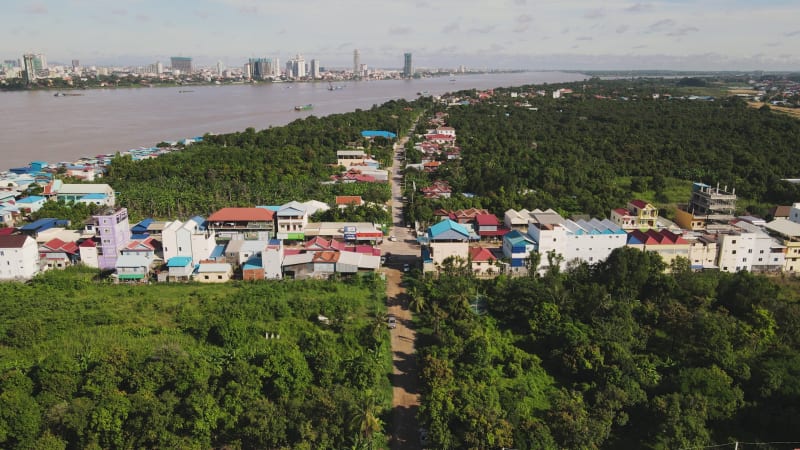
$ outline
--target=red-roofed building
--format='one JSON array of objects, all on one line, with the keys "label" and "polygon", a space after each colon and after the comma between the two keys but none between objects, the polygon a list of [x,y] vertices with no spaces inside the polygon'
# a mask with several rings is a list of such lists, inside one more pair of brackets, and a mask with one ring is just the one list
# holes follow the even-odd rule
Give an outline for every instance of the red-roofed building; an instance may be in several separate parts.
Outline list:
[{"label": "red-roofed building", "polygon": [[438,144],[446,145],[447,144],[453,144],[456,138],[453,136],[445,134],[441,134],[435,133],[437,134],[425,134],[425,138],[428,142],[432,142]]},{"label": "red-roofed building", "polygon": [[54,238],[44,243],[39,246],[39,254],[43,267],[49,269],[62,269],[77,262],[79,255],[79,250],[78,245],[74,242],[65,242],[58,238]]},{"label": "red-roofed building", "polygon": [[343,209],[349,206],[361,206],[365,204],[361,196],[335,196],[335,205],[340,208]]},{"label": "red-roofed building", "polygon": [[469,247],[469,258],[472,271],[478,276],[492,276],[499,273],[500,269],[497,265],[498,258],[488,249],[483,247]]},{"label": "red-roofed building", "polygon": [[657,253],[668,266],[678,257],[689,258],[690,243],[680,235],[665,229],[659,230],[649,229],[647,230],[634,230],[628,233],[627,246],[638,249],[642,251],[652,251]]},{"label": "red-roofed building", "polygon": [[242,207],[236,208],[223,208],[209,216],[206,222],[208,229],[215,232],[218,238],[223,239],[232,239],[239,238],[269,241],[274,235],[274,212],[264,208],[246,208]]},{"label": "red-roofed building", "polygon": [[430,186],[428,186],[421,189],[420,190],[426,198],[448,198],[451,196],[452,190],[449,185],[446,181],[436,181]]},{"label": "red-roofed building", "polygon": [[496,239],[503,236],[511,230],[502,226],[497,217],[491,214],[484,213],[480,213],[475,215],[474,219],[476,227],[477,234],[482,238]]}]

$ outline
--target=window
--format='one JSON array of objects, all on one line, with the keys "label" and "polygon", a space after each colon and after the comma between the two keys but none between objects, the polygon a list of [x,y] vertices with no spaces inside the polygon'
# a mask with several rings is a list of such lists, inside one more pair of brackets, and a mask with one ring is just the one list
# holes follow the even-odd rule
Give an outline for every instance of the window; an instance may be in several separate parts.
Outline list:
[{"label": "window", "polygon": [[762,262],[763,258],[758,258],[758,261],[761,262]]},{"label": "window", "polygon": [[762,251],[761,249],[759,253],[761,254],[765,253],[764,252],[763,248]]},{"label": "window", "polygon": [[736,244],[737,242],[738,241],[734,239],[733,241],[732,239],[732,244]]},{"label": "window", "polygon": [[[752,254],[752,249],[748,249],[748,254]],[[763,254],[763,251],[762,252]]]},{"label": "window", "polygon": [[205,280],[209,280],[211,278],[207,275],[205,275],[204,278]]},{"label": "window", "polygon": [[222,280],[223,279],[222,275],[218,275],[217,279],[220,280]]},{"label": "window", "polygon": [[738,252],[736,250],[732,250],[731,254],[735,254]]}]

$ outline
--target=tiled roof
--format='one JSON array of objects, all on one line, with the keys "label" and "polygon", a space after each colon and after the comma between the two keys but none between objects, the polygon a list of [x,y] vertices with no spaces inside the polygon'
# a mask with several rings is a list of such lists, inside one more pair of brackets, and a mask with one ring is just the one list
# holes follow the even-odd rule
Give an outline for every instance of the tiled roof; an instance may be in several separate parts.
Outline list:
[{"label": "tiled roof", "polygon": [[470,259],[475,262],[490,261],[494,261],[498,259],[492,254],[490,250],[482,247],[471,247],[469,250]]},{"label": "tiled roof", "polygon": [[274,212],[263,208],[254,208],[230,207],[228,208],[223,208],[213,213],[207,220],[208,222],[241,221],[272,221],[274,216]]},{"label": "tiled roof", "polygon": [[639,199],[635,199],[630,202],[630,204],[638,208],[643,209],[647,207],[648,203],[644,201]]},{"label": "tiled roof", "polygon": [[335,196],[335,205],[362,205],[363,201],[361,196]]},{"label": "tiled roof", "polygon": [[499,221],[495,215],[489,214],[478,214],[474,216],[476,221],[479,226],[495,226],[499,225]]},{"label": "tiled roof", "polygon": [[0,235],[0,248],[21,248],[24,246],[27,236],[25,235]]}]

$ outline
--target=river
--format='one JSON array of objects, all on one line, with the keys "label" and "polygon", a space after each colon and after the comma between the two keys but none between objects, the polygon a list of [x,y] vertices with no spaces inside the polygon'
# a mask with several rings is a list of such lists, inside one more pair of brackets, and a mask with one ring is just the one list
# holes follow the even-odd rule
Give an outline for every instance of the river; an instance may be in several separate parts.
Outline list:
[{"label": "river", "polygon": [[[333,83],[343,89],[329,90],[329,83],[269,83],[233,85],[150,88],[100,89],[77,91],[81,96],[54,97],[55,91],[0,92],[0,104],[5,113],[0,122],[0,170],[27,165],[30,161],[43,160],[51,163],[76,160],[81,157],[152,146],[161,141],[172,141],[212,133],[238,132],[250,126],[258,130],[286,124],[293,120],[311,115],[320,116],[368,108],[392,99],[415,99],[419,91],[435,95],[466,89],[480,89],[583,80],[586,76],[576,73],[552,72],[526,72],[468,75],[457,75],[454,82],[447,76],[412,80],[390,80]],[[293,106],[313,104],[313,110],[297,112]]]}]

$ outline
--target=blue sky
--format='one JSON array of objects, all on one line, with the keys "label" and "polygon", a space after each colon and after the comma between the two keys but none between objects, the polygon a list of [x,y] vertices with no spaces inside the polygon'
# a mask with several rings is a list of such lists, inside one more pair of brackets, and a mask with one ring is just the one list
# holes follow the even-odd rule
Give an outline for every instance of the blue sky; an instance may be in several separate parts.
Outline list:
[{"label": "blue sky", "polygon": [[171,55],[193,56],[197,64],[214,64],[219,59],[228,66],[240,66],[249,57],[279,57],[283,61],[297,53],[321,60],[323,66],[350,67],[353,49],[359,48],[362,62],[372,67],[401,67],[404,52],[413,52],[416,67],[452,67],[460,65],[483,68],[572,69],[800,70],[800,3],[796,0],[642,0],[291,0],[128,0],[124,2],[101,0],[38,0],[9,2],[3,9],[3,29],[0,41],[0,59],[18,58],[25,52],[46,53],[49,62],[79,59],[83,65],[102,64],[136,65],[168,60]]}]

